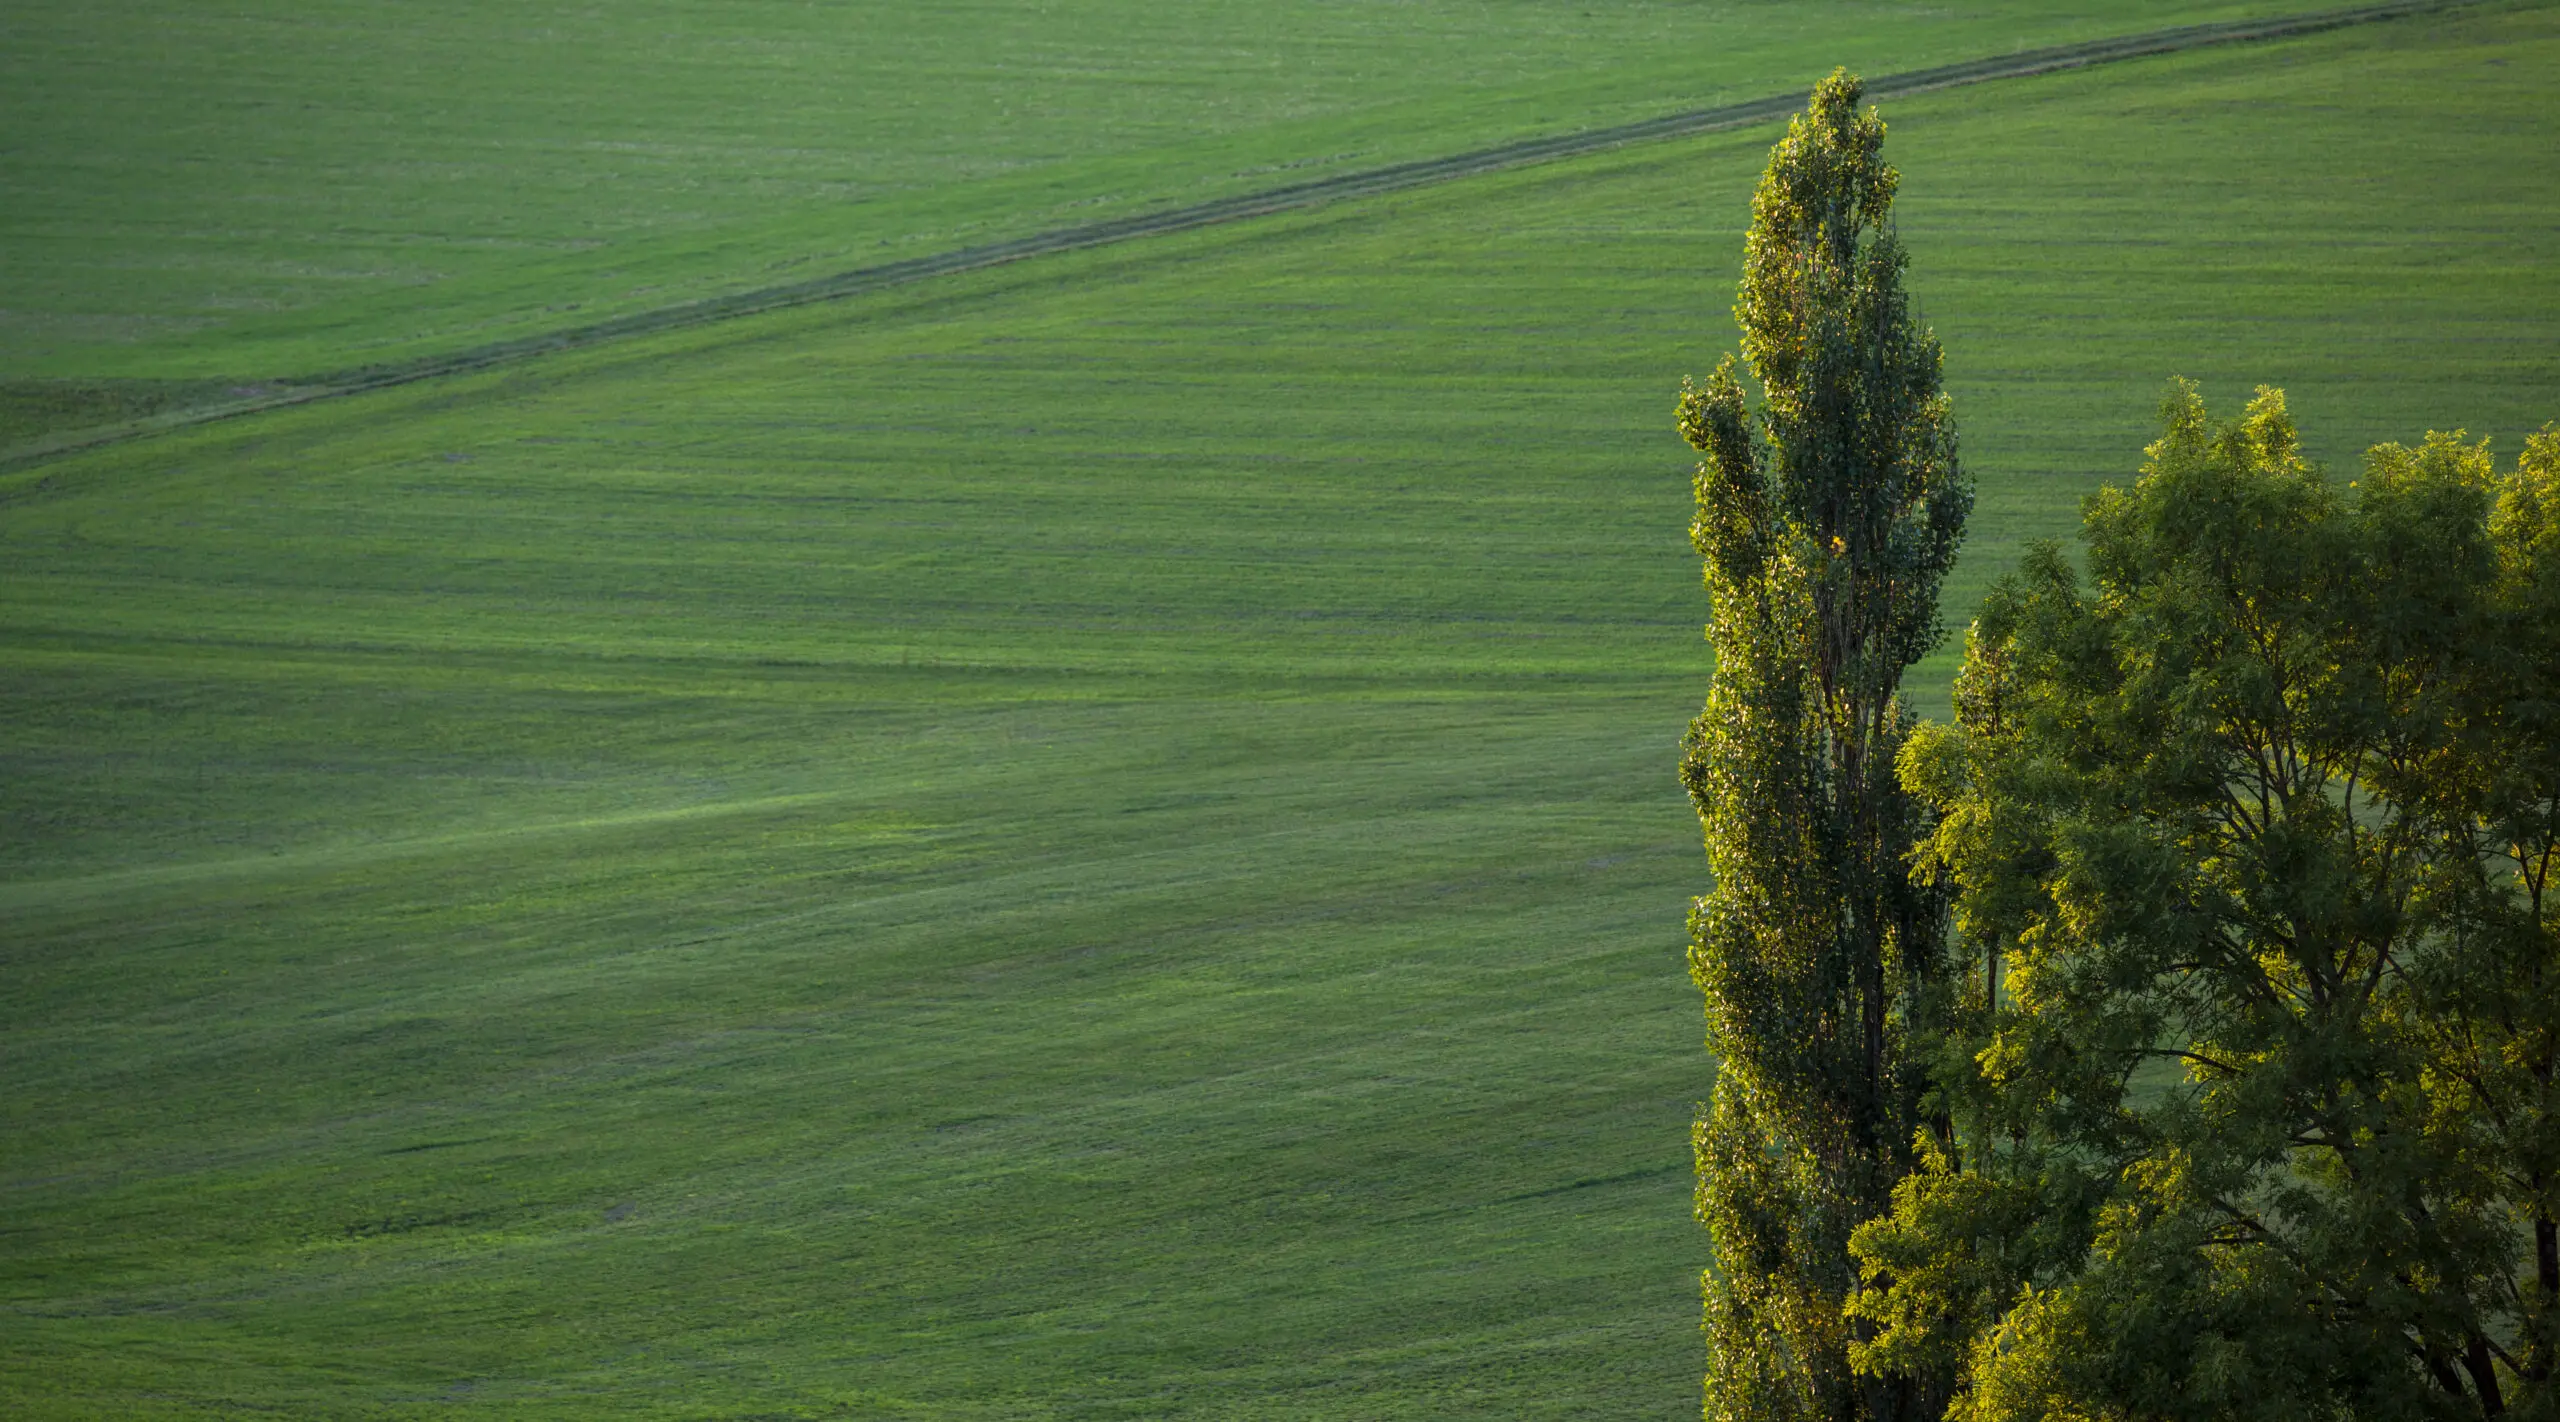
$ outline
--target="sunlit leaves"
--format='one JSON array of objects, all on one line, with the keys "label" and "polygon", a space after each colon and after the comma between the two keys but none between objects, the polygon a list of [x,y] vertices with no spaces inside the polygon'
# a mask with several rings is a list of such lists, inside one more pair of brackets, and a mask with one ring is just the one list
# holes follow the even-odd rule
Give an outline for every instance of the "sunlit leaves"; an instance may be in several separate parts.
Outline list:
[{"label": "sunlit leaves", "polygon": [[2280,391],[2262,390],[2239,421],[2218,425],[2181,383],[2136,482],[2089,500],[2084,580],[2056,550],[2039,551],[1988,603],[1958,684],[1959,723],[1915,734],[1900,760],[1904,782],[1941,814],[1918,863],[1956,883],[1968,976],[1936,1059],[1958,1141],[1856,1237],[1866,1285],[1851,1309],[1883,1330],[1860,1361],[1963,1357],[1954,1415],[1969,1418],[2547,1415],[2552,1407],[2557,1065],[2560,1061],[2560,903],[2547,878],[2560,849],[2560,598],[2553,492],[2560,437],[2538,435],[2512,473],[2458,433],[2377,448],[2344,490],[2305,463]]},{"label": "sunlit leaves", "polygon": [[1719,1082],[1697,1132],[1698,1210],[1717,1252],[1707,1283],[1708,1417],[1766,1419],[1900,1415],[1911,1390],[1859,1382],[1849,1362],[1873,1328],[1842,1313],[1855,1279],[1847,1241],[1908,1172],[1926,1069],[1909,1035],[1939,965],[1945,911],[1942,896],[1906,872],[1920,820],[1892,770],[1913,721],[1898,696],[1902,673],[1940,640],[1936,601],[1972,500],[1958,463],[1935,339],[1913,320],[1901,283],[1905,260],[1889,219],[1897,175],[1879,156],[1885,127],[1846,74],[1833,74],[1776,148],[1756,194],[1736,315],[1761,397],[1755,408],[1732,356],[1680,393],[1678,428],[1700,453],[1691,539],[1703,559],[1717,674],[1684,746],[1682,777],[1700,813],[1714,886],[1692,913],[1691,971],[1703,992]]}]

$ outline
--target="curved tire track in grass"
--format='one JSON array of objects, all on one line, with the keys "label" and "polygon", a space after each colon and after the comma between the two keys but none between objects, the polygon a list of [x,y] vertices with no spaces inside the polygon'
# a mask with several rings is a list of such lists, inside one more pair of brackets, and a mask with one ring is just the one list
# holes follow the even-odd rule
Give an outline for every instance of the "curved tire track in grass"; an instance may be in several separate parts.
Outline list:
[{"label": "curved tire track in grass", "polygon": [[[703,299],[417,359],[365,366],[283,384],[253,398],[187,409],[108,428],[78,431],[0,455],[0,467],[22,467],[83,450],[193,425],[500,366],[558,352],[850,297],[909,283],[1050,255],[1332,204],[1652,141],[1748,127],[1785,119],[1803,104],[1800,90],[1621,125],[1554,135],[1265,189],[1213,201],[1057,229],[809,279]],[[1899,97],[1997,80],[2022,78],[2202,48],[2302,36],[2346,27],[2467,8],[2481,0],[2394,0],[2351,8],[2190,26],[2021,52],[1868,79],[1870,99]]]}]

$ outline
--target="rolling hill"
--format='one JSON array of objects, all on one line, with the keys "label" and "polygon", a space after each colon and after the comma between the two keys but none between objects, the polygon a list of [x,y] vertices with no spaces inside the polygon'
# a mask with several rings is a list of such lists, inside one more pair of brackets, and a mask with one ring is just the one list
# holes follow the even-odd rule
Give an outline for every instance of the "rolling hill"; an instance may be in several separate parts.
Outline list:
[{"label": "rolling hill", "polygon": [[[1680,923],[1701,862],[1671,764],[1707,675],[1672,391],[1719,355],[1765,129],[1705,136],[1004,268],[169,434],[0,474],[0,1075],[1,1400],[12,1415],[1136,1417],[1629,1416],[1687,1412],[1699,1371],[1685,1126],[1707,1077]],[[1955,615],[2026,539],[2067,533],[2085,491],[2130,474],[2166,378],[2286,385],[2319,458],[2458,422],[2508,450],[2560,407],[2560,8],[2492,7],[1915,97],[1889,107],[1914,291],[1940,335],[1980,503]],[[303,326],[248,361],[335,342]]]}]

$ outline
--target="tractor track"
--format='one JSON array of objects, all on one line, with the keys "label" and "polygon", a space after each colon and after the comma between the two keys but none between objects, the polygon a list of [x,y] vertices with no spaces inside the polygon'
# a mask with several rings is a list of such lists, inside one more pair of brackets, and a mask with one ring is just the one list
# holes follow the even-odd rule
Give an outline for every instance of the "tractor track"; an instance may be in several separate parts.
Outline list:
[{"label": "tractor track", "polygon": [[[546,355],[857,296],[897,286],[1058,254],[1333,204],[1644,143],[1777,122],[1802,108],[1801,90],[1758,99],[1288,184],[1212,201],[1047,231],[824,276],[702,299],[412,360],[364,366],[290,382],[255,398],[180,410],[119,426],[79,431],[0,454],[0,469],[18,469],[78,452],[181,428],[523,362]],[[1998,80],[2023,78],[2190,50],[2302,36],[2346,27],[2473,7],[2483,0],[2391,0],[2385,3],[2259,19],[2201,24],[1991,57],[1866,80],[1869,99],[1894,98]]]}]

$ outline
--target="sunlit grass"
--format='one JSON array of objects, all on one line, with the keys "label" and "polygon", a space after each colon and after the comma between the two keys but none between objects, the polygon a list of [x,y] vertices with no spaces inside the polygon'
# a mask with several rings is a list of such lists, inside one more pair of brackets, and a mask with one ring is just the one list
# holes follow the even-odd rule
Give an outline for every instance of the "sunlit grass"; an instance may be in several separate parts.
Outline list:
[{"label": "sunlit grass", "polygon": [[0,378],[297,377],[1056,226],[1502,141],[1784,92],[1843,62],[1884,70],[2285,7],[2262,0],[1756,4],[1629,0],[1188,3],[1176,11],[1117,0],[993,0],[933,5],[524,1],[388,7],[344,0],[192,6],[103,0],[9,8],[0,32]]}]

